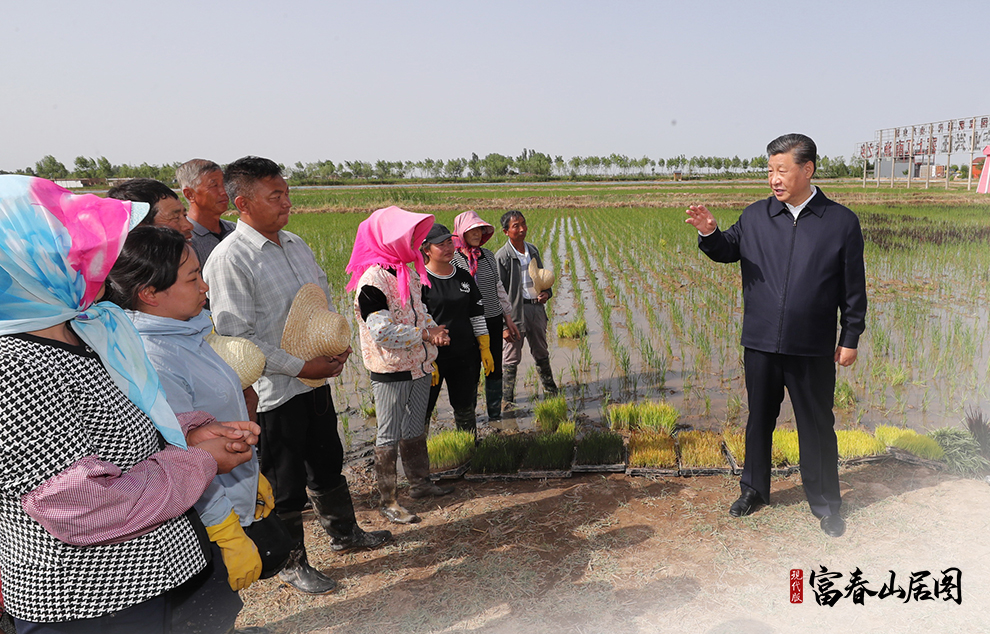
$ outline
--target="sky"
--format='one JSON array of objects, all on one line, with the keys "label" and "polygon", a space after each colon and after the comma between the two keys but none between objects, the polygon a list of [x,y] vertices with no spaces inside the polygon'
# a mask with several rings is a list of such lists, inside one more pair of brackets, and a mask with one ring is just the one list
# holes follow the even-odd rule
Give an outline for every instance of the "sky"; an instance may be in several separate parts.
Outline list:
[{"label": "sky", "polygon": [[224,164],[247,154],[266,156],[286,165],[316,161],[450,159],[497,153],[516,156],[525,148],[563,157],[616,154],[664,159],[678,154],[756,157],[776,135],[798,131],[815,138],[821,155],[851,157],[856,143],[873,139],[876,129],[990,114],[990,41],[985,27],[990,4],[970,0],[942,3],[831,0],[827,2],[698,1],[433,1],[332,0],[119,2],[109,0],[8,2],[0,9],[0,170],[24,169],[50,153],[71,169],[75,156],[106,157],[113,163],[169,163],[201,156]]}]

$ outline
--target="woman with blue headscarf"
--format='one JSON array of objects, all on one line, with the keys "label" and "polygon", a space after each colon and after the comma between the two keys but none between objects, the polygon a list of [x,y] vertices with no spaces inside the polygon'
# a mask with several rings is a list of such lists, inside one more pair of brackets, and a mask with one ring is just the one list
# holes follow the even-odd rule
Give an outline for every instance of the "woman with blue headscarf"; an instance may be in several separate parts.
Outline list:
[{"label": "woman with blue headscarf", "polygon": [[253,428],[247,423],[237,429],[208,425],[189,430],[193,417],[176,417],[166,403],[157,376],[129,319],[114,305],[100,301],[104,282],[130,229],[147,211],[147,205],[72,193],[42,179],[0,175],[0,555],[5,609],[13,616],[19,633],[166,632],[169,593],[205,566],[202,526],[188,510],[215,476],[249,459]]}]

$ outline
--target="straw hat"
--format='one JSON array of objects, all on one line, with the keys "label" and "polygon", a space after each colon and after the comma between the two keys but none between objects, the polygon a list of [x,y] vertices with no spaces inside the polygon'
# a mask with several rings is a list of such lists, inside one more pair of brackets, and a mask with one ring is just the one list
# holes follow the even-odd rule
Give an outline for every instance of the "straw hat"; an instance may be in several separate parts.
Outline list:
[{"label": "straw hat", "polygon": [[537,263],[535,258],[530,260],[528,271],[529,275],[533,282],[537,294],[550,288],[553,284],[555,280],[554,274],[551,270],[538,268]]},{"label": "straw hat", "polygon": [[265,365],[266,359],[259,347],[246,338],[219,335],[215,332],[212,332],[205,337],[206,341],[221,358],[225,362],[237,373],[241,383],[242,390],[246,389],[261,377]]},{"label": "straw hat", "polygon": [[[294,298],[287,317],[281,341],[281,348],[293,356],[308,361],[319,356],[334,356],[343,352],[348,348],[351,336],[350,328],[345,318],[337,313],[330,311],[325,293],[320,286],[310,283],[302,286]],[[300,379],[303,383],[312,387],[318,387],[325,384],[325,379]]]}]

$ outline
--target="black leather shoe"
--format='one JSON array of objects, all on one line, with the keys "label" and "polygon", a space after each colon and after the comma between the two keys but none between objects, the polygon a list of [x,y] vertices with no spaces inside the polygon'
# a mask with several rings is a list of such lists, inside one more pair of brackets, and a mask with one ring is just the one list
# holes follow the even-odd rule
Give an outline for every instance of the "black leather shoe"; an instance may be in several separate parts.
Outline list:
[{"label": "black leather shoe", "polygon": [[750,514],[765,504],[760,494],[752,490],[746,490],[740,496],[731,506],[729,510],[730,517],[742,517]]},{"label": "black leather shoe", "polygon": [[844,534],[846,527],[845,522],[839,514],[835,514],[822,517],[820,523],[821,528],[825,534],[831,537],[839,537]]}]

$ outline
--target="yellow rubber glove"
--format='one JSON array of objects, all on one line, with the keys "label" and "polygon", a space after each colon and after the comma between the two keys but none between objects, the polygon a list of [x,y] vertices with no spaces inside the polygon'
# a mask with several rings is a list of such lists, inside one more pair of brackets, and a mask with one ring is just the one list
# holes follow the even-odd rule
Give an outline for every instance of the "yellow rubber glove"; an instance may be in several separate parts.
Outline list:
[{"label": "yellow rubber glove", "polygon": [[431,387],[440,384],[440,376],[438,367],[435,361],[432,365]]},{"label": "yellow rubber glove", "polygon": [[216,525],[206,527],[210,540],[214,542],[220,547],[224,563],[228,571],[228,582],[233,591],[237,591],[246,588],[259,578],[262,571],[262,562],[256,546],[252,540],[248,538],[240,524],[238,515],[233,510],[224,521]]},{"label": "yellow rubber glove", "polygon": [[490,375],[494,370],[494,360],[490,350],[490,335],[483,335],[477,337],[481,355],[481,359],[484,370],[486,376]]},{"label": "yellow rubber glove", "polygon": [[258,486],[255,515],[254,516],[256,520],[262,519],[270,514],[274,507],[274,499],[273,490],[269,482],[263,474],[259,473]]}]

